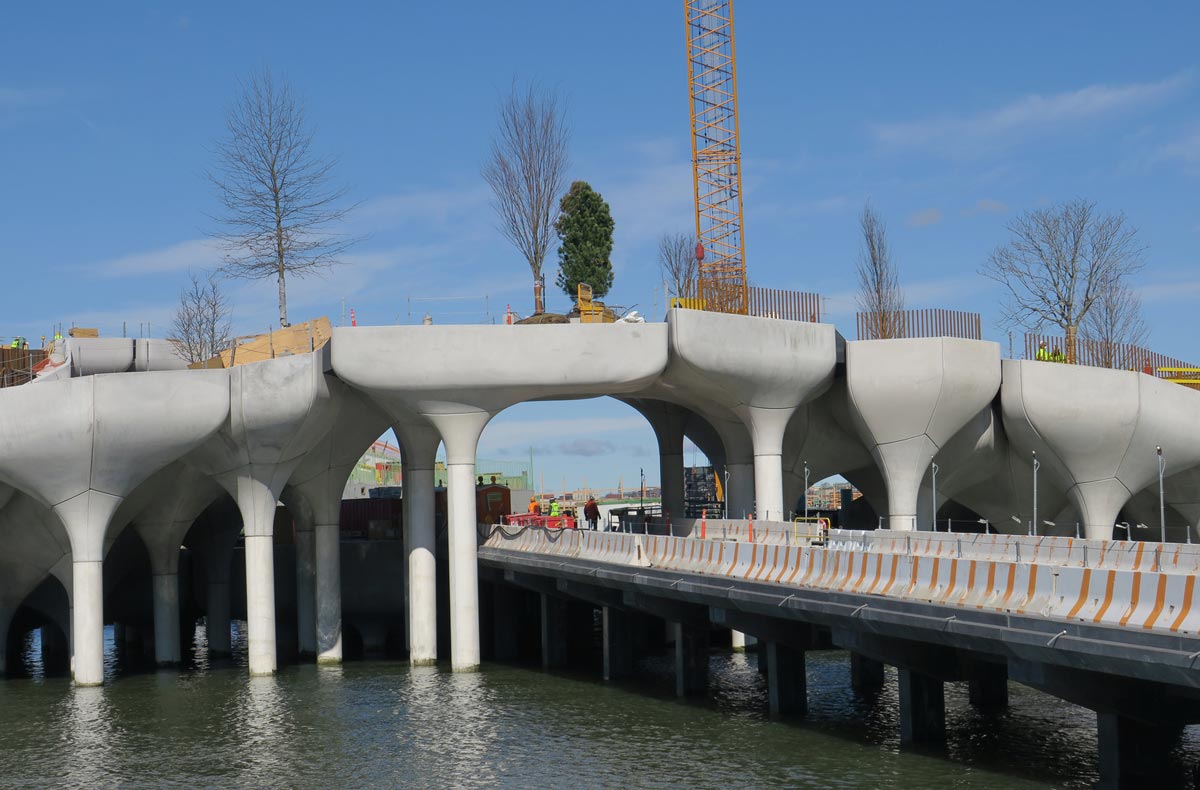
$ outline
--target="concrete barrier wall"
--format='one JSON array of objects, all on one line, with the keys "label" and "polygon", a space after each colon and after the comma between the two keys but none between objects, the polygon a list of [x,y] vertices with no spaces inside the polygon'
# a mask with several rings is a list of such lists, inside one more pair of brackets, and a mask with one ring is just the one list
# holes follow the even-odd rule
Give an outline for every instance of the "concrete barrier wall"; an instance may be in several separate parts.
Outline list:
[{"label": "concrete barrier wall", "polygon": [[[1184,634],[1200,633],[1200,603],[1195,600],[1196,573],[1178,571],[1174,556],[1151,560],[1152,546],[1066,539],[976,535],[908,535],[838,531],[828,547],[697,539],[693,537],[652,536],[530,528],[515,533],[499,528],[484,542],[487,547],[756,582],[830,591],[884,596],[952,607],[982,609],[1061,620]],[[1091,567],[1071,563],[1081,557],[1085,546],[1097,558]],[[1023,560],[1013,559],[1014,546],[1023,546]],[[915,551],[903,554],[906,536]],[[963,556],[958,556],[958,538],[963,539]],[[1182,546],[1176,554],[1184,555],[1191,547]],[[1193,562],[1190,553],[1181,563]]]}]

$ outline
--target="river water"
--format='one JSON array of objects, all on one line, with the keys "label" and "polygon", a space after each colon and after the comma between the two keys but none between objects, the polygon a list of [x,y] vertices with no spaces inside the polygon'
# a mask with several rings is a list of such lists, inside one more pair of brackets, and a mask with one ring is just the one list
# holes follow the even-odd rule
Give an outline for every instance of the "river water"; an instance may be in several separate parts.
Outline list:
[{"label": "river water", "polygon": [[[184,671],[122,671],[108,629],[109,685],[76,689],[65,678],[44,678],[34,662],[30,678],[0,680],[0,788],[57,787],[187,788],[498,787],[728,788],[747,786],[818,788],[1007,788],[1090,787],[1096,778],[1095,717],[1089,713],[1013,683],[1010,709],[1000,714],[980,714],[967,703],[965,686],[947,684],[948,746],[942,755],[922,755],[899,750],[895,673],[879,694],[861,697],[850,690],[847,655],[838,651],[808,654],[810,714],[805,720],[780,722],[767,717],[766,686],[752,655],[713,653],[709,698],[684,702],[672,698],[671,661],[659,656],[642,661],[636,683],[608,686],[591,674],[557,675],[522,667],[486,664],[482,672],[461,674],[387,661],[352,662],[336,668],[288,666],[273,678],[249,678],[244,667],[244,639],[235,640],[235,659],[210,667],[201,648]],[[1200,755],[1200,732],[1190,727],[1175,752],[1181,767]]]}]

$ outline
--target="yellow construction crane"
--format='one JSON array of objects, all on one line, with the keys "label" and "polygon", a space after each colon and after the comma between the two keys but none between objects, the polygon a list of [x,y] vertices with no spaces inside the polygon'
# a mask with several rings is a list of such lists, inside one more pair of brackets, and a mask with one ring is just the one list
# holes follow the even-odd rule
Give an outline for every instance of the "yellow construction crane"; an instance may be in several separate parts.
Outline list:
[{"label": "yellow construction crane", "polygon": [[697,257],[699,261],[699,296],[705,309],[746,315],[748,311],[748,284],[746,279],[734,32],[732,0],[684,0],[687,41],[696,215]]}]

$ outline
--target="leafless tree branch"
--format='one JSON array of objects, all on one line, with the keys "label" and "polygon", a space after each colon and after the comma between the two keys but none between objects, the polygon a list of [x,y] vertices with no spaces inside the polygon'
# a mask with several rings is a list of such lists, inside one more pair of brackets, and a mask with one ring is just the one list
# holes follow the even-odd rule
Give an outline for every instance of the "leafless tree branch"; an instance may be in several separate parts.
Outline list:
[{"label": "leafless tree branch", "polygon": [[202,277],[189,272],[190,285],[180,292],[180,303],[175,312],[172,323],[172,340],[175,344],[181,357],[189,363],[203,362],[215,356],[228,345],[230,337],[230,306],[214,274],[209,273]]},{"label": "leafless tree branch", "polygon": [[216,163],[207,176],[216,189],[222,213],[216,218],[222,229],[212,234],[224,243],[225,265],[221,272],[233,277],[248,279],[277,278],[279,290],[280,326],[287,326],[286,275],[303,277],[343,262],[343,254],[359,239],[338,234],[334,229],[355,206],[343,204],[347,189],[331,185],[336,159],[320,157],[313,152],[313,132],[308,125],[303,104],[289,83],[263,70],[240,84],[239,94],[227,112],[226,135],[215,147]]},{"label": "leafless tree branch", "polygon": [[903,292],[899,282],[898,267],[891,252],[885,223],[868,201],[860,216],[860,227],[864,244],[857,262],[857,271],[859,283],[858,304],[865,317],[865,338],[892,339],[900,336],[904,306]]},{"label": "leafless tree branch", "polygon": [[542,313],[541,271],[545,256],[554,235],[554,226],[559,214],[559,198],[565,189],[569,164],[568,148],[569,132],[563,117],[560,99],[556,94],[544,92],[532,84],[521,90],[515,83],[509,95],[501,101],[490,157],[481,169],[481,174],[493,191],[493,205],[499,221],[499,230],[513,243],[528,262],[535,281],[535,312]]},{"label": "leafless tree branch", "polygon": [[675,296],[685,298],[698,296],[699,278],[699,263],[696,257],[696,237],[689,233],[667,233],[660,238],[658,256],[660,269],[663,279],[667,282]]}]

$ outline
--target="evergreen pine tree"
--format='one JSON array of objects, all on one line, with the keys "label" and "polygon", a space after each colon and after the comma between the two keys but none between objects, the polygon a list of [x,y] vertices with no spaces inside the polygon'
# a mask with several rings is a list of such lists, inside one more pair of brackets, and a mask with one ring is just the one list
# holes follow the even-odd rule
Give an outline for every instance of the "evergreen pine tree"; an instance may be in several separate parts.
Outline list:
[{"label": "evergreen pine tree", "polygon": [[560,265],[556,283],[572,300],[577,296],[577,287],[580,282],[590,284],[595,298],[603,297],[612,286],[613,276],[610,260],[613,243],[614,224],[607,202],[585,182],[576,180],[561,200],[559,217],[555,225],[561,243],[558,249]]}]

